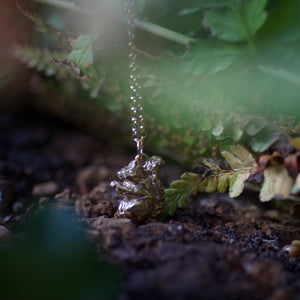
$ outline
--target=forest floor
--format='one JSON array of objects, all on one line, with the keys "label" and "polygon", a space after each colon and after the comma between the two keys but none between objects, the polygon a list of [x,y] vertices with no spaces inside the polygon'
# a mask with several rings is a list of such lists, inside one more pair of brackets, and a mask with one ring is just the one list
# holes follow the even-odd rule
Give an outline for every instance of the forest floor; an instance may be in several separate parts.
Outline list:
[{"label": "forest floor", "polygon": [[[134,153],[127,149],[119,149],[81,131],[50,117],[26,112],[16,115],[0,114],[0,261],[1,265],[0,294],[4,292],[5,299],[145,299],[268,299],[272,300],[291,299],[300,299],[300,258],[289,256],[283,246],[300,237],[300,219],[296,208],[289,210],[287,206],[272,202],[265,204],[259,203],[256,193],[245,193],[237,199],[231,199],[225,195],[215,194],[202,194],[189,201],[187,205],[163,222],[159,221],[137,226],[127,219],[113,218],[119,198],[109,185],[111,180],[116,179],[116,172],[134,158]],[[52,216],[59,211],[75,219],[74,225],[84,236],[84,242],[79,238],[74,242],[71,225],[51,218],[52,230],[47,231],[45,210]],[[162,180],[166,185],[179,176],[183,169],[168,162],[162,171]],[[87,252],[80,251],[83,242],[89,245]],[[91,256],[93,265],[89,270],[86,266]],[[30,221],[40,215],[38,224]],[[39,230],[33,229],[27,224],[36,224]],[[40,294],[35,284],[41,286]],[[48,282],[43,283],[41,276]],[[100,265],[96,271],[94,265]],[[53,262],[59,266],[55,269]]]}]

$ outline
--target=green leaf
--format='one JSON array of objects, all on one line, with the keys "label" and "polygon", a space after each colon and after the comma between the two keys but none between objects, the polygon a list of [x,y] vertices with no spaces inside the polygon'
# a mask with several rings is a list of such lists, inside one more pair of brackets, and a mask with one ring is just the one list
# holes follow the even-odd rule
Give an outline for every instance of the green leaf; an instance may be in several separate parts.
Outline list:
[{"label": "green leaf", "polygon": [[197,194],[199,182],[201,181],[201,177],[197,174],[189,172],[183,174],[180,179],[175,181],[171,183],[171,187],[165,190],[166,198],[165,203],[166,209],[169,215],[173,215],[177,207],[182,208],[185,204],[187,202],[188,196]]},{"label": "green leaf", "polygon": [[199,40],[192,48],[182,59],[182,73],[190,73],[194,75],[212,75],[219,72],[227,69],[233,64],[241,61],[244,56],[249,54],[245,51],[245,47],[238,45],[231,45],[218,41],[209,41]]},{"label": "green leaf", "polygon": [[255,152],[261,153],[265,151],[277,141],[278,141],[280,137],[280,133],[279,132],[274,130],[271,128],[265,128],[265,129],[261,131],[256,135],[253,137],[250,143],[251,149]]},{"label": "green leaf", "polygon": [[243,166],[243,161],[241,160],[237,157],[231,153],[226,151],[224,151],[223,150],[222,155],[229,164],[233,169],[238,169],[243,167],[244,165]]},{"label": "green leaf", "polygon": [[87,35],[79,35],[78,39],[74,42],[74,50],[72,50],[68,57],[68,62],[76,64],[81,70],[85,70],[88,66],[94,62],[94,57],[92,47],[95,38],[94,35],[90,34],[85,34]]},{"label": "green leaf", "polygon": [[234,117],[229,124],[226,129],[227,132],[229,137],[231,137],[235,142],[239,141],[242,137],[244,133],[244,130],[247,125],[251,119],[251,116],[249,115],[238,115]]},{"label": "green leaf", "polygon": [[254,136],[258,134],[261,130],[266,127],[267,123],[268,122],[264,119],[260,118],[254,118],[256,119],[251,119],[250,123],[247,125],[246,130],[247,135]]},{"label": "green leaf", "polygon": [[37,15],[32,13],[28,10],[24,8],[17,2],[17,7],[21,13],[31,20],[35,25],[37,30],[38,31],[42,33],[46,34],[57,41],[58,41],[67,49],[71,49],[69,42],[69,40],[72,36],[68,33],[68,34],[62,30],[56,28],[47,23]]},{"label": "green leaf", "polygon": [[218,178],[214,176],[210,176],[212,177],[208,177],[208,180],[207,185],[205,190],[207,193],[211,193],[216,191],[217,190],[218,182]]},{"label": "green leaf", "polygon": [[223,123],[223,122],[219,121],[212,129],[211,132],[213,136],[218,137],[224,132],[225,127]]},{"label": "green leaf", "polygon": [[277,49],[280,43],[288,43],[300,40],[300,33],[299,29],[300,25],[300,6],[298,1],[275,0],[274,5],[270,5],[269,14],[268,18],[259,35],[263,42],[273,42],[272,45],[275,43]]},{"label": "green leaf", "polygon": [[227,191],[229,184],[229,180],[230,174],[226,173],[225,174],[221,174],[218,179],[218,184],[217,188],[220,193],[225,193]]},{"label": "green leaf", "polygon": [[189,194],[178,194],[176,198],[175,197],[178,206],[179,208],[183,208],[187,201],[188,195]]},{"label": "green leaf", "polygon": [[262,26],[265,21],[267,17],[267,13],[264,10],[268,0],[248,0],[240,1],[232,0],[230,6],[226,8],[220,9],[215,9],[207,11],[204,19],[203,24],[211,29],[213,35],[224,41],[234,42],[247,40],[256,33],[258,29]]},{"label": "green leaf", "polygon": [[199,182],[198,187],[198,192],[204,192],[207,186],[209,178],[208,180],[208,177],[205,177],[207,178],[201,179],[203,180]]},{"label": "green leaf", "polygon": [[173,215],[175,212],[177,208],[177,202],[175,201],[174,200],[175,195],[176,197],[177,191],[178,190],[170,188],[165,190],[166,200],[165,204],[166,210],[169,215]]}]

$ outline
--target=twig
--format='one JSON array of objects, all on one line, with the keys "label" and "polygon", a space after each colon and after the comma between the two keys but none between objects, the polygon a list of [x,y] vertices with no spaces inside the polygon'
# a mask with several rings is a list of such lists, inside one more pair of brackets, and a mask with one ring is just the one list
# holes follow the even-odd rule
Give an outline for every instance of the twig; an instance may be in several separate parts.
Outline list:
[{"label": "twig", "polygon": [[[192,38],[179,33],[174,31],[152,23],[147,21],[140,20],[135,18],[134,20],[135,24],[136,27],[140,29],[161,37],[183,45],[187,47],[191,44],[189,43],[195,42],[195,39]],[[86,13],[87,12],[81,10],[80,8],[75,6],[73,2],[66,1],[60,0],[32,0],[32,1],[44,4],[55,6],[64,9],[72,10],[73,11]]]},{"label": "twig", "polygon": [[31,0],[34,2],[43,3],[41,4],[46,4],[60,8],[65,9],[76,11],[80,12],[80,8],[75,6],[75,4],[73,2],[60,0]]}]

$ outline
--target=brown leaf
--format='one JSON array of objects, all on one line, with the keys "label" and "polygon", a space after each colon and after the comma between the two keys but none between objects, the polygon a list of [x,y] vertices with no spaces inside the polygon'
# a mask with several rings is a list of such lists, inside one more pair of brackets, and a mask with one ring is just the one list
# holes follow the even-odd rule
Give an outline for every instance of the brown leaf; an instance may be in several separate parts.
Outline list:
[{"label": "brown leaf", "polygon": [[289,174],[292,178],[296,178],[299,172],[299,167],[300,153],[297,153],[289,155],[284,159],[284,164]]},{"label": "brown leaf", "polygon": [[275,165],[282,164],[283,160],[283,159],[282,155],[278,152],[274,152],[273,154],[269,155],[260,155],[258,159],[258,164],[261,169],[264,169],[269,166]]}]

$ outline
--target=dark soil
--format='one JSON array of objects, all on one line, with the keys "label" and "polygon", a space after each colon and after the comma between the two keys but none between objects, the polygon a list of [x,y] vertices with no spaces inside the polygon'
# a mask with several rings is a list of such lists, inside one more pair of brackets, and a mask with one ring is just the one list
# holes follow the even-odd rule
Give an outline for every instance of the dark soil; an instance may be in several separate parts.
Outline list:
[{"label": "dark soil", "polygon": [[[47,207],[55,208],[72,213],[91,244],[98,258],[97,264],[104,261],[115,268],[119,274],[119,283],[115,298],[123,299],[300,299],[300,260],[296,257],[290,257],[287,251],[282,250],[283,246],[298,238],[300,233],[300,218],[286,210],[286,206],[271,203],[263,205],[258,201],[256,194],[247,193],[238,199],[231,199],[224,195],[215,194],[209,195],[203,194],[190,201],[185,208],[163,222],[152,222],[138,227],[126,219],[118,219],[113,217],[118,204],[118,196],[109,186],[110,181],[116,178],[116,171],[127,164],[135,154],[125,149],[115,149],[102,141],[86,134],[75,128],[71,128],[54,119],[27,112],[20,115],[0,115],[0,225],[0,244],[5,247],[13,240],[22,239],[26,231],[27,220]],[[179,167],[167,163],[161,178],[166,184],[178,177],[181,171]],[[95,297],[77,297],[76,299],[104,299]]]}]

